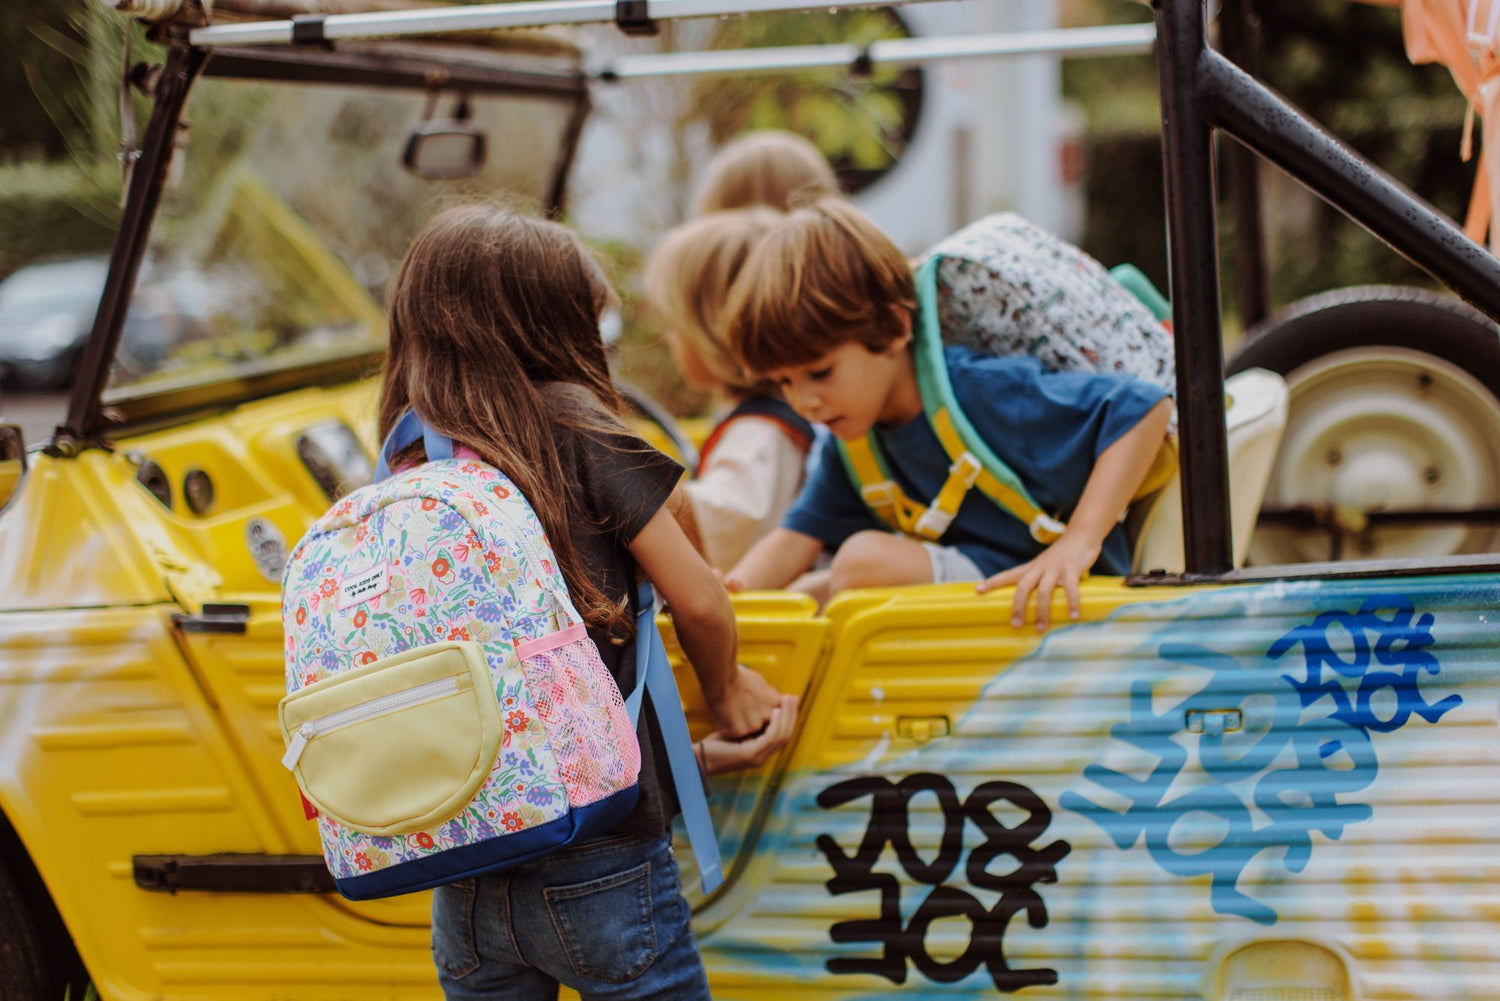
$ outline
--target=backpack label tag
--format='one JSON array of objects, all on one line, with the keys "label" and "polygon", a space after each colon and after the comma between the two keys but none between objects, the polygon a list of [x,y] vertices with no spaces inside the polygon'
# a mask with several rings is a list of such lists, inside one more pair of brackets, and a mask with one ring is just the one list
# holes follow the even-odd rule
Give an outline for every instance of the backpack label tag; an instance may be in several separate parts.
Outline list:
[{"label": "backpack label tag", "polygon": [[370,570],[345,578],[340,584],[338,609],[342,610],[385,593],[389,588],[389,581],[386,567],[381,565]]}]

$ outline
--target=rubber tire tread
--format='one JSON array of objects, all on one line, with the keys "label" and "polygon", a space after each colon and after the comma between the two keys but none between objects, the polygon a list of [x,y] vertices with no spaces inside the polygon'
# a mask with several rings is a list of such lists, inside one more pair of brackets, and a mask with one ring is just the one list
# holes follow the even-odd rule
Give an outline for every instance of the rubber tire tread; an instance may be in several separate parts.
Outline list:
[{"label": "rubber tire tread", "polygon": [[1461,367],[1500,399],[1500,330],[1487,316],[1462,301],[1425,290],[1400,286],[1355,286],[1319,294],[1298,301],[1247,333],[1246,340],[1225,365],[1229,375],[1257,366],[1285,375],[1313,360],[1341,350],[1373,346],[1393,346],[1424,352]]},{"label": "rubber tire tread", "polygon": [[31,910],[23,897],[16,881],[4,865],[0,863],[0,997],[7,1001],[57,1001],[62,997],[61,986],[56,984],[47,963],[41,930],[37,927]]}]

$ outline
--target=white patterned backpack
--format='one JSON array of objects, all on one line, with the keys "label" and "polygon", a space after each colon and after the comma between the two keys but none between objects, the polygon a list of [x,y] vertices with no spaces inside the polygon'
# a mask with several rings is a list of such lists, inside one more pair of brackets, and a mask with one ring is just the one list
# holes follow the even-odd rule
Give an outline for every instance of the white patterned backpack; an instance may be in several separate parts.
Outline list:
[{"label": "white patterned backpack", "polygon": [[[637,624],[637,689],[623,698],[571,600],[539,519],[509,478],[428,429],[409,412],[384,445],[376,481],[336,503],[295,546],[283,574],[283,612],[288,694],[279,707],[287,765],[316,813],[325,859],[343,896],[364,899],[414,891],[521,863],[607,832],[632,810],[638,798],[639,746],[636,730],[642,694],[649,686],[707,892],[719,882],[718,853],[676,686],[655,626],[648,585]],[[389,475],[388,458],[420,438],[431,462]]]}]

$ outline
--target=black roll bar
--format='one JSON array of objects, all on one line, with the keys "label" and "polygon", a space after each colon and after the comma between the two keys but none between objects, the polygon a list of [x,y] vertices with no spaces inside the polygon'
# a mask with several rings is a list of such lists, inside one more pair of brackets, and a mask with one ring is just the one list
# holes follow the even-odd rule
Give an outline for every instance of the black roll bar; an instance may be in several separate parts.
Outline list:
[{"label": "black roll bar", "polygon": [[1168,227],[1168,260],[1175,342],[1185,568],[1187,574],[1219,575],[1232,569],[1227,457],[1222,384],[1223,364],[1213,142],[1205,91],[1198,68],[1206,51],[1203,0],[1173,4],[1171,0],[1157,0],[1157,55],[1162,114],[1165,199]]},{"label": "black roll bar", "polygon": [[89,339],[85,347],[70,395],[67,416],[46,449],[50,455],[72,456],[85,446],[89,433],[98,423],[99,400],[117,349],[127,309],[147,246],[149,233],[170,164],[176,132],[193,81],[202,70],[206,56],[205,50],[173,44],[168,50],[155,85],[155,102],[138,158],[133,167],[123,215],[115,235],[108,274]]},{"label": "black roll bar", "polygon": [[1209,109],[1215,124],[1278,166],[1483,312],[1500,323],[1500,261],[1466,236],[1452,220],[1330,135],[1313,121],[1290,108],[1278,95],[1212,50],[1204,52],[1201,74],[1212,100]]},{"label": "black roll bar", "polygon": [[1171,291],[1176,349],[1186,578],[1223,576],[1232,569],[1229,501],[1222,391],[1223,364],[1212,131],[1217,127],[1286,172],[1493,319],[1500,323],[1500,260],[1466,237],[1453,222],[1339,141],[1207,44],[1205,0],[1155,0]]},{"label": "black roll bar", "polygon": [[[1224,150],[1234,225],[1234,287],[1236,295],[1236,310],[1242,327],[1247,329],[1265,320],[1269,313],[1269,281],[1266,267],[1261,216],[1261,199],[1257,157],[1240,143],[1230,143]],[[1252,76],[1257,75],[1257,54],[1258,23],[1252,8],[1252,0],[1222,0],[1219,21],[1219,39],[1223,52],[1233,63]]]}]

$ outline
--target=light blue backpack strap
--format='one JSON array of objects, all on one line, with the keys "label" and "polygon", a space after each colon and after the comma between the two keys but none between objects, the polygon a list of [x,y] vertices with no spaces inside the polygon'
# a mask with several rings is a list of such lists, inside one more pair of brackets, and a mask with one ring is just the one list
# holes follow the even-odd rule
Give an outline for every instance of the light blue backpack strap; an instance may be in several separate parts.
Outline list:
[{"label": "light blue backpack strap", "polygon": [[454,450],[451,440],[428,427],[418,416],[414,410],[408,410],[397,423],[382,445],[374,477],[376,483],[391,476],[389,462],[399,452],[421,438],[429,461],[453,458]]},{"label": "light blue backpack strap", "polygon": [[704,894],[711,893],[723,883],[722,863],[699,768],[679,694],[663,642],[655,624],[654,591],[649,583],[643,583],[640,590],[640,608],[636,622],[637,679],[635,689],[626,697],[626,706],[632,720],[638,726],[644,692],[649,691],[662,736],[690,844],[697,862]]}]

